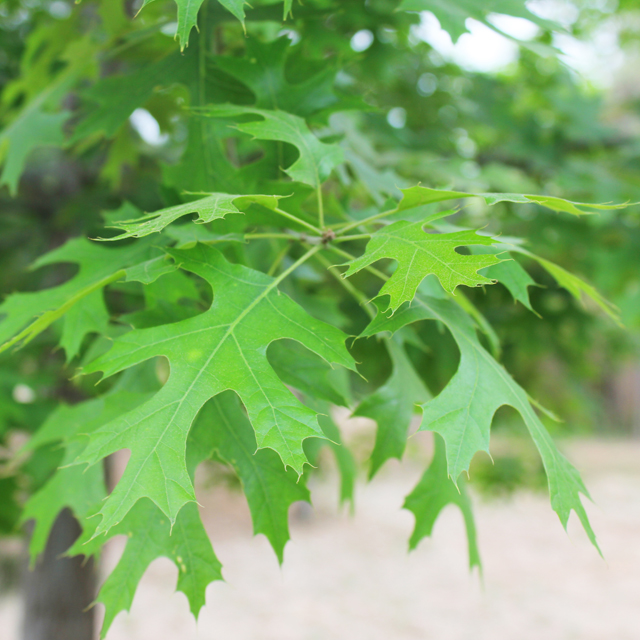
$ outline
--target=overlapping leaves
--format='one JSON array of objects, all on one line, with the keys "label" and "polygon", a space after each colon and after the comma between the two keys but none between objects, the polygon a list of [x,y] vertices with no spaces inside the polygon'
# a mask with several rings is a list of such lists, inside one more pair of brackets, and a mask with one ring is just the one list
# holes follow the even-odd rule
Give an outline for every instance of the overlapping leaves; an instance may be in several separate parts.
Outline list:
[{"label": "overlapping leaves", "polygon": [[240,214],[252,204],[259,204],[270,209],[276,208],[279,200],[278,196],[256,195],[234,195],[219,193],[212,193],[204,198],[191,202],[173,206],[130,220],[118,220],[109,227],[121,229],[125,232],[108,240],[119,240],[131,237],[141,237],[160,232],[171,223],[186,215],[193,214],[198,215],[194,222],[201,224],[205,224],[224,217],[230,214]]},{"label": "overlapping leaves", "polygon": [[475,255],[463,255],[455,251],[457,247],[473,245],[490,245],[495,242],[491,237],[481,236],[473,231],[464,231],[449,233],[425,233],[423,226],[428,221],[413,223],[398,221],[375,232],[372,236],[363,255],[350,263],[345,277],[350,276],[384,257],[397,260],[398,266],[391,277],[382,287],[378,295],[389,295],[389,307],[393,312],[405,302],[412,300],[418,287],[424,278],[434,273],[446,291],[453,293],[458,285],[477,286],[496,282],[478,273],[479,270],[499,263],[499,258],[493,254]]},{"label": "overlapping leaves", "polygon": [[[291,238],[277,232],[259,247],[233,245],[226,255],[241,263],[234,265],[213,248],[200,245],[189,251],[169,249],[173,262],[164,257],[166,244],[242,240],[243,222],[219,237],[206,226],[172,224],[191,213],[203,224],[246,211],[253,203],[274,211],[279,196],[213,193],[200,200],[111,221],[122,232],[115,240],[161,234],[114,249],[74,240],[36,262],[36,267],[62,262],[78,263],[79,273],[63,285],[36,293],[11,295],[1,308],[0,336],[6,347],[29,341],[64,315],[61,343],[69,360],[80,353],[86,333],[109,334],[113,329],[101,289],[122,279],[144,283],[144,309],[124,309],[118,319],[136,327],[84,371],[113,374],[159,357],[168,357],[171,372],[164,387],[136,394],[120,389],[101,399],[58,409],[32,441],[32,448],[60,440],[65,448],[64,465],[29,502],[22,519],[35,518],[32,553],[40,552],[56,513],[68,505],[82,522],[84,534],[72,553],[95,553],[107,536],[128,535],[126,552],[97,599],[108,607],[104,633],[118,611],[129,609],[138,580],[154,557],[169,556],[179,568],[178,588],[186,593],[195,614],[202,606],[207,583],[220,578],[220,569],[194,505],[193,473],[199,461],[214,457],[236,471],[248,500],[255,532],[266,535],[280,560],[289,535],[287,516],[291,503],[309,498],[301,472],[307,460],[317,462],[319,447],[330,443],[342,472],[342,499],[352,499],[356,466],[330,416],[331,404],[351,405],[348,379],[335,376],[328,363],[354,368],[340,331],[311,317],[277,289],[278,281],[242,264],[289,273],[295,268]],[[351,263],[347,276],[365,270],[380,259],[396,260],[397,267],[378,295],[389,295],[391,317],[380,314],[362,335],[397,330],[417,320],[436,320],[448,327],[462,352],[458,371],[443,392],[433,400],[402,346],[392,338],[386,342],[393,369],[374,393],[359,399],[356,413],[376,420],[378,429],[370,470],[372,476],[387,459],[402,456],[416,402],[423,408],[422,428],[440,433],[431,465],[404,505],[417,517],[411,547],[430,532],[441,509],[450,502],[461,507],[468,531],[470,564],[478,564],[473,518],[460,476],[477,450],[488,450],[491,419],[499,406],[509,403],[521,413],[542,455],[549,479],[552,502],[564,525],[574,509],[594,541],[579,495],[587,493],[576,471],[556,450],[525,394],[478,341],[471,318],[480,323],[480,313],[460,295],[458,304],[444,297],[415,295],[425,277],[434,273],[446,291],[501,281],[519,301],[530,307],[527,288],[534,282],[505,252],[534,258],[577,298],[586,293],[611,315],[616,311],[592,288],[561,268],[520,248],[468,230],[427,233],[424,218],[415,223],[418,207],[476,196],[488,203],[538,204],[554,211],[578,215],[625,205],[587,205],[547,196],[463,192],[412,187],[386,218],[395,222],[374,232],[362,256]],[[190,89],[191,105],[233,101],[198,109],[184,129],[185,152],[177,164],[165,163],[160,173],[170,202],[185,189],[295,195],[300,203],[315,188],[320,212],[324,197],[340,220],[361,196],[323,184],[337,168],[342,186],[360,180],[380,207],[404,182],[350,157],[353,176],[344,170],[342,147],[313,133],[304,118],[336,108],[332,66],[298,75],[295,83],[285,74],[285,58],[303,53],[283,37],[265,45],[250,37],[244,58],[234,56],[237,43],[216,40],[217,56],[207,49],[213,33],[203,33],[198,50],[166,55],[166,47],[153,41],[114,61],[126,74],[103,78],[83,93],[86,116],[77,124],[71,141],[119,136],[132,111],[168,93],[156,90],[178,83]],[[55,72],[49,91],[26,101],[23,113],[10,121],[0,140],[6,162],[2,179],[14,191],[29,152],[37,146],[63,143],[66,114],[55,111],[94,55]],[[463,1],[404,0],[401,9],[432,10],[455,38],[464,30],[467,16],[485,20],[490,11],[532,17],[521,2],[503,0],[480,7]],[[231,120],[238,131],[276,144],[262,144],[264,156],[252,163],[235,154],[237,140],[221,140],[221,119]],[[124,476],[106,502],[101,459],[122,448],[133,452]],[[177,37],[183,50],[196,23],[202,0],[178,0]],[[177,267],[206,279],[213,290],[213,305],[202,314],[196,282]],[[317,309],[324,304],[316,290],[324,275],[306,266],[295,286],[307,282]],[[241,22],[247,4],[241,0],[219,0]],[[280,169],[305,188],[283,180],[272,182]],[[221,80],[212,92],[209,82],[214,69]],[[347,303],[340,297],[341,315],[349,316]],[[173,163],[181,149],[165,150]],[[291,12],[291,0],[284,0],[285,16]],[[124,38],[122,52],[136,40]],[[155,62],[139,66],[146,55]]]},{"label": "overlapping leaves", "polygon": [[449,329],[457,343],[461,354],[458,370],[447,386],[437,397],[422,405],[423,413],[421,428],[439,433],[445,441],[448,474],[455,482],[463,471],[468,471],[471,460],[477,451],[489,452],[490,425],[497,409],[504,405],[510,405],[520,413],[541,456],[547,475],[552,505],[566,528],[571,510],[576,512],[592,542],[597,544],[579,495],[588,493],[577,471],[558,450],[534,410],[527,394],[483,347],[477,337],[475,328],[469,317],[452,301],[419,294],[410,305],[406,305],[389,318],[380,313],[364,331],[362,336],[372,336],[379,332],[394,332],[411,323],[428,319],[440,321]]},{"label": "overlapping leaves", "polygon": [[409,543],[409,548],[414,549],[423,538],[431,535],[435,522],[443,508],[450,504],[457,505],[463,516],[467,535],[469,560],[470,569],[476,566],[481,567],[480,556],[477,541],[476,529],[471,504],[463,478],[459,479],[457,485],[452,481],[447,472],[447,462],[444,442],[441,437],[435,435],[435,446],[433,458],[429,466],[416,486],[406,498],[403,507],[413,513],[415,517],[415,525]]},{"label": "overlapping leaves", "polygon": [[[32,269],[59,263],[73,263],[79,266],[78,273],[69,280],[58,286],[31,293],[17,293],[9,295],[0,305],[0,315],[4,316],[0,324],[0,353],[15,344],[27,343],[58,319],[71,312],[66,321],[71,327],[64,326],[63,341],[69,359],[76,354],[79,344],[86,333],[103,329],[109,316],[99,291],[110,283],[127,278],[127,269],[157,258],[161,252],[148,241],[114,249],[107,249],[82,238],[77,238],[42,256],[32,265]],[[142,273],[133,273],[133,279],[137,279]]]},{"label": "overlapping leaves", "polygon": [[387,381],[372,394],[364,399],[353,415],[367,417],[376,421],[377,425],[376,442],[371,456],[370,477],[374,475],[386,460],[393,458],[401,459],[405,448],[411,419],[414,413],[416,405],[426,402],[431,395],[415,371],[401,344],[394,339],[389,339],[386,343],[392,363],[392,372]]},{"label": "overlapping leaves", "polygon": [[237,118],[238,116],[251,115],[259,116],[260,120],[252,122],[244,122],[234,125],[238,130],[251,135],[258,139],[279,141],[291,144],[297,148],[300,155],[296,161],[284,170],[292,179],[317,188],[328,178],[332,170],[343,161],[343,152],[341,147],[334,143],[323,143],[311,131],[303,118],[285,112],[233,105],[213,105],[199,112],[205,115],[218,118]]},{"label": "overlapping leaves", "polygon": [[629,203],[613,204],[594,204],[573,202],[559,197],[528,194],[500,193],[474,193],[434,189],[418,185],[407,189],[402,189],[403,197],[396,211],[402,211],[429,204],[473,197],[482,197],[489,206],[502,202],[508,202],[522,204],[537,204],[556,212],[563,212],[578,216],[593,213],[597,211],[623,209],[629,206]]},{"label": "overlapping leaves", "polygon": [[341,331],[312,318],[276,288],[279,281],[240,265],[231,265],[215,248],[198,245],[190,251],[170,250],[170,254],[184,269],[204,277],[214,290],[214,301],[208,312],[180,322],[131,332],[116,340],[111,350],[87,368],[85,372],[102,371],[108,376],[156,356],[166,356],[171,364],[171,374],[166,384],[149,402],[98,430],[76,462],[94,465],[110,453],[123,448],[131,448],[132,454],[125,474],[101,510],[102,520],[96,531],[100,533],[108,530],[120,521],[140,498],[150,497],[173,522],[182,506],[195,498],[184,459],[187,434],[197,413],[207,400],[228,389],[236,391],[246,408],[255,433],[258,448],[273,448],[285,464],[301,474],[306,459],[302,447],[303,439],[313,436],[323,437],[315,412],[302,405],[284,386],[268,363],[265,349],[275,340],[286,338],[296,340],[326,360],[353,369],[354,363],[344,344],[345,336]]},{"label": "overlapping leaves", "polygon": [[[100,519],[94,517],[106,496],[104,470],[100,464],[92,467],[85,472],[80,466],[69,466],[83,446],[75,437],[78,433],[89,434],[147,400],[150,396],[139,388],[142,373],[139,369],[136,375],[123,380],[114,391],[103,397],[70,406],[60,405],[27,446],[32,450],[49,443],[58,442],[65,450],[61,465],[45,485],[30,498],[22,515],[22,521],[33,520],[34,526],[30,544],[32,563],[44,548],[49,532],[59,512],[66,507],[71,509],[83,529],[81,536],[66,553],[70,555],[96,555],[104,543],[104,539],[91,538]],[[109,537],[124,534],[128,539],[124,554],[101,588],[96,601],[105,605],[106,611],[101,637],[105,636],[115,616],[122,610],[129,610],[139,581],[150,563],[160,556],[169,557],[178,567],[178,589],[187,595],[193,614],[197,616],[204,603],[205,589],[210,582],[221,579],[220,566],[201,522],[196,505],[190,504],[180,511],[174,527],[150,500],[142,500],[136,504],[126,518],[109,532]],[[189,472],[192,477],[198,463],[211,453],[192,440],[189,450]],[[136,390],[128,391],[126,385]]]}]

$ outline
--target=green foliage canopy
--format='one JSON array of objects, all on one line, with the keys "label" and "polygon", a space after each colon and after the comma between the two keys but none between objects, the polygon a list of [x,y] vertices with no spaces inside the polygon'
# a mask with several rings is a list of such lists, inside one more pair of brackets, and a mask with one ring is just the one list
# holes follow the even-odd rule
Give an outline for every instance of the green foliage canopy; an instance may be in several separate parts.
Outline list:
[{"label": "green foliage canopy", "polygon": [[[436,433],[433,461],[404,504],[417,518],[410,547],[429,535],[442,508],[451,502],[461,509],[468,533],[470,566],[480,565],[471,505],[463,477],[477,452],[489,450],[492,419],[501,405],[513,406],[523,419],[545,468],[552,505],[565,528],[573,510],[597,547],[581,498],[589,495],[576,469],[557,449],[534,402],[499,360],[501,338],[482,311],[497,313],[476,294],[503,288],[537,324],[530,295],[542,272],[577,301],[582,298],[617,321],[617,309],[591,285],[571,272],[562,250],[537,256],[539,229],[553,224],[597,228],[596,211],[608,222],[638,193],[618,182],[612,198],[601,198],[596,187],[569,190],[580,200],[607,200],[608,204],[587,204],[552,195],[532,195],[546,173],[568,161],[529,120],[535,107],[513,107],[532,99],[518,76],[474,78],[476,96],[461,96],[468,74],[445,66],[414,34],[420,11],[432,11],[455,41],[466,31],[468,17],[490,24],[493,12],[532,20],[542,31],[522,54],[522,65],[549,49],[549,33],[561,27],[530,12],[520,0],[487,3],[427,0],[284,3],[203,0],[143,1],[136,16],[119,0],[84,1],[65,16],[51,17],[46,2],[32,9],[23,38],[13,42],[21,66],[5,69],[0,134],[1,183],[19,203],[28,190],[29,169],[51,153],[85,168],[91,175],[70,200],[75,211],[63,242],[48,239],[34,249],[33,274],[50,273],[28,291],[9,294],[0,306],[1,392],[15,388],[28,357],[43,358],[58,344],[67,358],[43,371],[67,390],[37,416],[0,405],[0,432],[28,423],[39,426],[0,486],[3,508],[0,519],[9,529],[18,518],[17,486],[20,481],[32,492],[19,518],[36,520],[30,554],[39,556],[58,511],[71,507],[84,532],[68,553],[92,555],[114,534],[130,537],[123,557],[97,596],[107,609],[103,637],[118,611],[129,610],[138,580],[155,557],[167,556],[179,567],[179,585],[197,616],[208,584],[223,574],[200,520],[193,481],[197,465],[209,460],[225,465],[239,478],[257,532],[266,535],[281,563],[288,538],[288,509],[295,501],[311,499],[305,482],[328,449],[342,474],[341,501],[352,501],[356,463],[331,415],[332,406],[343,406],[378,423],[369,476],[389,459],[403,457],[414,413],[422,414],[420,429]],[[454,339],[440,363],[461,355],[450,379],[438,389],[416,351],[428,352],[430,331],[437,324]],[[450,146],[471,138],[485,157],[475,178],[462,179]],[[106,487],[102,462],[122,448],[132,452],[124,474],[115,487]],[[559,94],[561,82],[550,83],[535,94],[574,122]],[[519,236],[528,210],[542,218],[528,250]],[[404,110],[407,124],[395,128],[383,116],[391,106]],[[155,123],[162,134],[146,141],[135,114]],[[348,42],[364,29],[372,36],[370,46],[358,52]],[[449,82],[448,103],[428,85]],[[514,306],[502,298],[496,307],[505,315]],[[508,109],[499,92],[515,97]],[[65,277],[61,264],[77,268]],[[106,380],[93,386],[100,371]]]}]

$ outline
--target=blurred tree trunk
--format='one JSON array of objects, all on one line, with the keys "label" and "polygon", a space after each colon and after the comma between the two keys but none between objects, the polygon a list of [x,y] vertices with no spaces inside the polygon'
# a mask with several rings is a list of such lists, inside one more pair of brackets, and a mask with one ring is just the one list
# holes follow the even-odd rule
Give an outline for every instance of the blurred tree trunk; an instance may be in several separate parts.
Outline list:
[{"label": "blurred tree trunk", "polygon": [[609,383],[609,398],[610,410],[615,422],[615,427],[623,430],[635,437],[640,437],[640,364],[636,362],[628,362],[620,370],[615,373]]},{"label": "blurred tree trunk", "polygon": [[45,551],[32,571],[26,571],[23,590],[25,602],[22,636],[23,640],[94,640],[94,608],[87,609],[94,599],[96,582],[93,560],[80,556],[69,558],[61,556],[73,543],[79,535],[81,530],[71,511],[65,509],[59,515],[52,529]]}]

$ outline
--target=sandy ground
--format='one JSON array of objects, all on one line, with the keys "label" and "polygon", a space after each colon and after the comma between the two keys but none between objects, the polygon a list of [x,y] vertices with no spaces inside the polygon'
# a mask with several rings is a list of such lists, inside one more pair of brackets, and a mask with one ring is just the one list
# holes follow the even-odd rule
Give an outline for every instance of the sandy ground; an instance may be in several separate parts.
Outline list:
[{"label": "sandy ground", "polygon": [[[400,509],[402,501],[421,473],[419,462],[389,463],[372,483],[358,485],[356,516],[336,511],[336,488],[330,478],[313,486],[314,511],[294,506],[292,513],[292,540],[286,548],[284,566],[280,568],[264,537],[252,537],[250,519],[242,498],[220,489],[207,494],[203,513],[217,553],[223,564],[226,583],[213,583],[207,590],[207,603],[196,625],[183,594],[173,594],[177,571],[169,561],[161,559],[151,565],[139,588],[130,614],[121,613],[114,623],[107,640],[392,640],[640,640],[640,444],[588,441],[565,446],[574,462],[581,468],[596,504],[587,506],[606,560],[594,552],[573,516],[566,536],[544,495],[521,492],[506,500],[474,498],[484,570],[483,577],[468,572],[465,536],[461,518],[455,508],[447,508],[436,525],[434,536],[409,555],[405,547],[414,522],[411,514]],[[14,594],[0,599],[0,636],[5,640],[16,640],[21,605]],[[115,563],[120,549],[114,544],[104,560]]]}]

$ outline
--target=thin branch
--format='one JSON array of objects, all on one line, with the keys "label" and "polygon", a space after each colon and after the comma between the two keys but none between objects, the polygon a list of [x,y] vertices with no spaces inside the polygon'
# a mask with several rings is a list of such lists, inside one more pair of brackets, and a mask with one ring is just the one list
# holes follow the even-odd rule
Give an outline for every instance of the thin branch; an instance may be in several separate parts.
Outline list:
[{"label": "thin branch", "polygon": [[[328,244],[327,248],[350,260],[354,260],[355,256],[337,247],[332,244]],[[389,280],[390,276],[387,275],[375,268],[370,266],[367,266],[363,268],[379,278],[385,281]]]},{"label": "thin branch", "polygon": [[317,194],[318,206],[318,213],[319,225],[320,229],[324,229],[324,216],[323,197],[322,192],[321,185],[318,185],[316,190]]},{"label": "thin branch", "polygon": [[309,249],[301,258],[300,258],[275,279],[273,285],[276,286],[281,282],[289,275],[316,253],[322,249],[322,245],[319,244]]},{"label": "thin branch", "polygon": [[291,247],[291,246],[288,242],[276,257],[273,263],[267,272],[267,275],[272,276],[274,275],[280,265],[287,255]]},{"label": "thin branch", "polygon": [[322,236],[322,231],[318,228],[302,219],[294,215],[280,209],[276,207],[273,210],[280,215],[306,227],[311,230],[317,235]]},{"label": "thin branch", "polygon": [[244,238],[249,240],[254,239],[283,239],[304,241],[305,237],[301,235],[297,235],[290,233],[250,233],[248,234],[244,234]]},{"label": "thin branch", "polygon": [[370,238],[372,234],[366,233],[365,234],[361,234],[345,236],[338,236],[332,241],[337,242],[345,242],[353,240],[363,239]]},{"label": "thin branch", "polygon": [[397,207],[392,210],[388,210],[378,214],[369,217],[362,220],[334,225],[332,228],[337,231],[337,235],[341,235],[350,230],[360,226],[365,225],[387,216],[398,211]]},{"label": "thin branch", "polygon": [[336,266],[331,264],[322,254],[316,255],[316,259],[322,263],[342,287],[355,298],[366,313],[373,319],[376,314],[368,305],[374,306],[373,305],[360,290],[359,290],[349,281],[344,279]]}]

